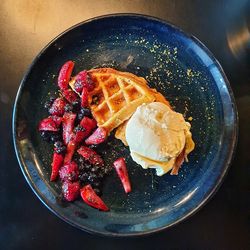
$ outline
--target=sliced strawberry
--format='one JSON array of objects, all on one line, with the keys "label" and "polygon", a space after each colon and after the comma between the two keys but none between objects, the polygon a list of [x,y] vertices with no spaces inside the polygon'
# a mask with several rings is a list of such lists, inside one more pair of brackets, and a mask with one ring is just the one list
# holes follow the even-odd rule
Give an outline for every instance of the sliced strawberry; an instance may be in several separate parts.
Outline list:
[{"label": "sliced strawberry", "polygon": [[78,125],[74,130],[75,134],[75,138],[74,138],[76,143],[78,144],[82,142],[84,138],[85,139],[87,135],[87,133],[88,131],[80,125]]},{"label": "sliced strawberry", "polygon": [[88,107],[88,92],[87,88],[83,87],[81,95],[81,107]]},{"label": "sliced strawberry", "polygon": [[66,102],[61,98],[57,98],[53,103],[50,109],[49,108],[49,113],[52,115],[62,116],[64,113],[64,108],[66,104]]},{"label": "sliced strawberry", "polygon": [[185,146],[184,148],[181,153],[180,153],[176,159],[175,163],[170,174],[171,175],[178,175],[178,172],[180,168],[184,161],[185,157]]},{"label": "sliced strawberry", "polygon": [[88,91],[92,91],[94,88],[94,83],[88,74],[86,70],[79,72],[75,78],[74,89],[79,93],[81,93],[83,88],[83,87],[87,88]]},{"label": "sliced strawberry", "polygon": [[85,83],[87,79],[87,71],[85,70],[80,72],[76,75],[78,76],[75,76],[74,89],[76,91],[80,94],[81,93]]},{"label": "sliced strawberry", "polygon": [[64,118],[55,115],[53,116],[51,116],[51,117],[56,124],[59,129],[60,124],[61,126],[62,120]]},{"label": "sliced strawberry", "polygon": [[61,90],[64,90],[68,88],[68,84],[71,76],[74,65],[74,62],[70,61],[67,61],[62,67],[59,73],[58,80],[58,85]]},{"label": "sliced strawberry", "polygon": [[99,155],[92,149],[85,146],[81,146],[77,151],[84,159],[88,161],[92,164],[94,165],[98,165],[103,166],[104,164],[104,162],[100,155]]},{"label": "sliced strawberry", "polygon": [[71,137],[73,132],[75,117],[76,119],[76,114],[68,112],[65,112],[63,118],[62,124],[63,130],[63,140],[65,144],[66,146],[70,140]]},{"label": "sliced strawberry", "polygon": [[96,129],[93,134],[90,135],[85,141],[86,145],[94,145],[92,144],[96,145],[101,143],[105,141],[107,137],[107,132],[104,128],[100,127]]},{"label": "sliced strawberry", "polygon": [[72,161],[71,160],[74,154],[77,144],[75,141],[75,137],[76,136],[72,135],[70,140],[67,146],[66,153],[64,159],[64,163],[68,163]]},{"label": "sliced strawberry", "polygon": [[91,131],[84,128],[79,125],[74,129],[75,133],[72,132],[69,142],[68,142],[66,154],[64,159],[64,163],[66,163],[70,162],[77,147],[89,134]]},{"label": "sliced strawberry", "polygon": [[80,124],[80,126],[84,128],[85,130],[85,135],[86,137],[89,136],[92,131],[96,128],[97,124],[95,120],[85,116],[81,121]]},{"label": "sliced strawberry", "polygon": [[63,90],[62,95],[63,93],[64,98],[70,103],[73,103],[78,101],[79,99],[78,95],[71,89],[65,89],[67,90]]},{"label": "sliced strawberry", "polygon": [[113,164],[114,164],[114,167],[123,185],[123,187],[126,193],[132,192],[131,191],[131,186],[130,181],[128,175],[126,164],[124,158],[120,157],[122,158],[117,159]]},{"label": "sliced strawberry", "polygon": [[39,122],[39,126],[38,127],[39,131],[58,131],[59,129],[57,125],[57,124],[52,117],[48,117],[46,118],[45,118]]},{"label": "sliced strawberry", "polygon": [[72,161],[72,162],[65,164],[60,168],[59,173],[60,179],[63,181],[71,181],[71,182],[79,180],[78,179],[79,173],[78,164],[77,166],[76,162]]},{"label": "sliced strawberry", "polygon": [[65,181],[62,186],[62,191],[64,198],[68,201],[73,201],[78,198],[80,190],[80,185],[78,181],[74,182]]},{"label": "sliced strawberry", "polygon": [[54,152],[53,156],[53,160],[51,166],[52,166],[52,170],[51,174],[50,181],[52,181],[56,180],[57,176],[58,176],[59,170],[61,167],[63,163],[64,158],[62,154],[57,154],[59,153]]},{"label": "sliced strawberry", "polygon": [[105,203],[103,201],[95,192],[91,186],[92,185],[85,185],[80,191],[81,196],[84,202],[88,204],[88,205],[103,211],[108,211],[109,209]]}]

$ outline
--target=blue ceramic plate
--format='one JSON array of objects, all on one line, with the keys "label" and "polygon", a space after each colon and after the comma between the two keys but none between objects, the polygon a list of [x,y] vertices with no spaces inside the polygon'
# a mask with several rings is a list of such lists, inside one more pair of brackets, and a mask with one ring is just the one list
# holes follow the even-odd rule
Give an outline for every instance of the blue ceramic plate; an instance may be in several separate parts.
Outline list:
[{"label": "blue ceramic plate", "polygon": [[[174,26],[158,19],[138,15],[122,14],[99,17],[81,23],[64,32],[47,45],[35,59],[22,81],[16,99],[13,117],[13,135],[17,157],[22,171],[31,188],[42,202],[54,213],[67,222],[83,230],[104,235],[120,236],[141,235],[148,234],[171,226],[181,221],[191,215],[203,205],[215,191],[221,182],[229,166],[235,146],[237,135],[237,116],[234,98],[228,81],[221,67],[208,49],[194,37],[185,33]],[[65,203],[60,201],[60,184],[49,181],[52,146],[42,141],[37,130],[37,125],[40,119],[47,116],[43,106],[49,95],[57,90],[56,82],[58,73],[61,66],[66,60],[73,60],[75,64],[75,72],[96,67],[113,67],[119,70],[131,72],[146,79],[151,87],[157,88],[171,103],[175,110],[183,113],[192,125],[192,131],[196,147],[189,157],[189,162],[183,165],[178,176],[172,176],[168,174],[162,177],[155,177],[153,170],[143,170],[131,160],[128,149],[119,141],[111,137],[108,142],[101,148],[101,153],[108,164],[112,164],[113,160],[120,156],[126,157],[133,189],[129,196],[125,194],[115,173],[111,174],[106,180],[103,193],[103,199],[111,209],[110,213],[100,212],[84,204],[80,199],[73,203]]]}]

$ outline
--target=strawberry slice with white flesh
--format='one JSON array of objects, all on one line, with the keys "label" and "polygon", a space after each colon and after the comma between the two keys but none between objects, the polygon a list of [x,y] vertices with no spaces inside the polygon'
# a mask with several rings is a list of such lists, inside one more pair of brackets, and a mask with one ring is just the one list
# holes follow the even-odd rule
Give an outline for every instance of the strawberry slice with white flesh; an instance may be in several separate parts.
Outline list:
[{"label": "strawberry slice with white flesh", "polygon": [[113,164],[116,171],[122,183],[124,189],[126,193],[132,192],[131,191],[131,186],[130,181],[128,175],[126,164],[124,158],[120,157],[122,158],[118,158]]},{"label": "strawberry slice with white flesh", "polygon": [[91,206],[97,209],[104,211],[108,211],[109,209],[105,203],[103,201],[95,192],[91,186],[92,185],[85,185],[80,191],[81,196],[84,202],[90,206]]},{"label": "strawberry slice with white flesh", "polygon": [[62,185],[62,192],[65,199],[70,202],[76,200],[78,198],[80,190],[80,185],[78,181],[74,182],[66,181],[64,181]]},{"label": "strawberry slice with white flesh", "polygon": [[79,169],[77,163],[73,161],[69,162],[71,163],[64,164],[61,168],[60,167],[59,174],[61,181],[68,181],[73,182],[78,180],[79,173]]},{"label": "strawberry slice with white flesh", "polygon": [[64,108],[66,104],[66,102],[62,99],[64,98],[57,98],[53,103],[50,109],[49,108],[49,112],[51,115],[62,116],[63,116],[64,112]]},{"label": "strawberry slice with white flesh", "polygon": [[68,144],[70,140],[73,133],[74,123],[74,122],[76,118],[76,114],[68,112],[65,112],[65,114],[63,116],[62,126],[63,130],[63,140],[66,146]]},{"label": "strawberry slice with white flesh", "polygon": [[67,61],[62,67],[59,73],[58,80],[58,85],[61,90],[66,90],[68,88],[69,82],[74,66],[74,62],[70,61]]},{"label": "strawberry slice with white flesh", "polygon": [[104,164],[104,162],[100,155],[99,155],[92,149],[85,146],[81,146],[77,151],[83,158],[91,163],[91,164],[96,165],[103,166]]},{"label": "strawberry slice with white flesh", "polygon": [[58,124],[54,119],[54,118],[50,116],[50,117],[45,118],[39,122],[38,129],[40,131],[51,131],[55,132],[59,130],[59,128]]},{"label": "strawberry slice with white flesh", "polygon": [[104,128],[100,127],[96,129],[85,141],[86,145],[97,145],[105,141],[108,135],[106,130]]}]

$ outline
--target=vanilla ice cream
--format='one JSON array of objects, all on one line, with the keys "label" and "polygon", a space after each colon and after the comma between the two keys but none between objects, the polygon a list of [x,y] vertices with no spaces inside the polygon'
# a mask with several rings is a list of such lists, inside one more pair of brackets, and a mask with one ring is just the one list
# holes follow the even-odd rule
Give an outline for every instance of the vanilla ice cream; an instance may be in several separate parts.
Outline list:
[{"label": "vanilla ice cream", "polygon": [[190,130],[191,125],[187,122],[185,122],[183,115],[172,110],[166,105],[160,102],[153,102],[139,106],[128,122],[125,135],[133,160],[144,168],[155,168],[158,176],[160,176],[166,173],[173,168],[176,159],[181,152],[185,149],[185,155],[186,155],[193,150],[194,146],[191,135]]}]

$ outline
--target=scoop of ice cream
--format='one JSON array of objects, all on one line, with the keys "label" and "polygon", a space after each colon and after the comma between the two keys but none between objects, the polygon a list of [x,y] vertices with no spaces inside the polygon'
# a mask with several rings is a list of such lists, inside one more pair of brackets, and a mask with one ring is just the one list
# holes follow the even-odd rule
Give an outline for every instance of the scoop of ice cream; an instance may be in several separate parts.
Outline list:
[{"label": "scoop of ice cream", "polygon": [[126,129],[126,139],[130,149],[133,160],[139,164],[144,168],[155,168],[158,176],[162,175],[169,171],[173,166],[177,157],[183,150],[186,144],[187,138],[190,140],[191,136],[189,123],[185,122],[183,115],[172,110],[166,105],[160,102],[155,102],[139,106],[128,122]]}]

